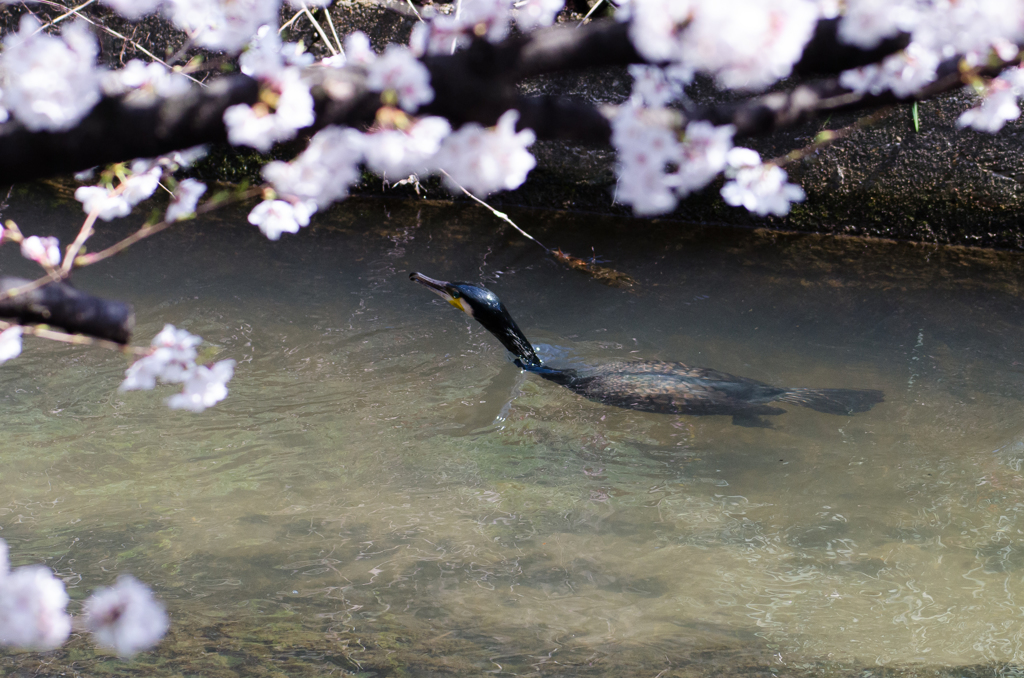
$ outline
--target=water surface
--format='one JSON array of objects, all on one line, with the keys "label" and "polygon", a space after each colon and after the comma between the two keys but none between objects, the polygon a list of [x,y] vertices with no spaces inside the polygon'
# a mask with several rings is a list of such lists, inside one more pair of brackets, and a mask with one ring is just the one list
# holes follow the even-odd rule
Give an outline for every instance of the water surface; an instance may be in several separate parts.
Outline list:
[{"label": "water surface", "polygon": [[[1024,670],[1024,472],[1024,275],[1018,255],[521,211],[510,215],[542,240],[581,256],[596,254],[641,283],[632,291],[611,288],[563,267],[479,209],[369,201],[348,203],[317,219],[314,227],[272,244],[235,211],[186,224],[75,276],[80,288],[135,304],[141,345],[169,322],[206,338],[212,358],[238,360],[228,399],[202,415],[169,411],[162,402],[175,391],[117,392],[127,361],[118,353],[27,339],[23,356],[0,367],[4,463],[0,468],[0,529],[16,565],[46,561],[67,582],[75,613],[89,592],[128,571],[150,584],[168,605],[173,629],[160,648],[125,664],[76,637],[60,652],[0,654],[2,670],[27,675],[409,675],[689,676],[728,673],[1013,673]],[[656,415],[604,407],[517,370],[485,330],[407,278],[412,269],[440,278],[483,281],[500,296],[545,358],[562,365],[628,358],[684,361],[780,385],[883,389],[887,401],[866,414],[841,418],[791,406],[767,430],[732,426],[730,418]],[[79,207],[23,192],[6,211],[26,232],[74,237]],[[11,246],[0,249],[2,271],[25,275],[30,269]],[[91,248],[111,242],[128,227],[105,225]]]}]

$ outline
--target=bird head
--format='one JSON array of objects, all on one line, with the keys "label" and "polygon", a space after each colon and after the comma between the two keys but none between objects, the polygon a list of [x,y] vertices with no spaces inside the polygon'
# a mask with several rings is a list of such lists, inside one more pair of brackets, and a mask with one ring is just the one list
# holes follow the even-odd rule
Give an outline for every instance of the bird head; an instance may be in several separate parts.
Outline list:
[{"label": "bird head", "polygon": [[510,315],[501,300],[492,292],[481,286],[463,282],[449,282],[433,279],[414,271],[410,276],[411,280],[424,286],[440,296],[451,305],[467,314],[482,325],[490,332],[526,367],[539,366],[541,363],[532,346]]}]

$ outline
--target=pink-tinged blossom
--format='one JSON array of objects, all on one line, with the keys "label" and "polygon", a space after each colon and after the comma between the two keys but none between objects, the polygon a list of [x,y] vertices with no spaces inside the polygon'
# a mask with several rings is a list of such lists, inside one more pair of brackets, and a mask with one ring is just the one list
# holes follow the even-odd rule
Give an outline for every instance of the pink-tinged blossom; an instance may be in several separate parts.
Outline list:
[{"label": "pink-tinged blossom", "polygon": [[522,31],[527,32],[541,27],[553,25],[556,17],[564,6],[564,0],[522,0],[515,4],[516,11],[515,18],[518,28]]},{"label": "pink-tinged blossom", "polygon": [[194,368],[197,354],[196,347],[203,342],[201,338],[184,330],[178,329],[167,323],[162,331],[155,336],[151,343],[152,353],[136,361],[126,372],[126,378],[119,387],[120,391],[135,390],[149,390],[154,388],[158,379],[165,383],[181,383]]},{"label": "pink-tinged blossom", "polygon": [[433,101],[434,92],[430,85],[430,75],[427,69],[412,53],[407,47],[391,44],[381,56],[368,66],[367,87],[375,91],[394,91],[400,107],[411,112],[417,110],[420,106]]},{"label": "pink-tinged blossom", "polygon": [[155,191],[162,176],[162,170],[158,165],[143,171],[134,173],[126,178],[122,185],[121,195],[128,204],[133,206],[149,198]]},{"label": "pink-tinged blossom", "polygon": [[460,0],[455,14],[443,15],[424,12],[425,21],[417,24],[410,35],[409,46],[416,55],[451,53],[455,48],[467,45],[474,36],[484,37],[491,42],[498,42],[508,35],[511,0]]},{"label": "pink-tinged blossom", "polygon": [[131,212],[132,207],[121,194],[114,195],[112,190],[99,186],[83,186],[76,189],[74,196],[76,200],[83,203],[83,209],[85,213],[90,214],[96,212],[99,219],[106,221],[125,216]]},{"label": "pink-tinged blossom", "polygon": [[194,412],[200,412],[223,400],[228,394],[226,383],[231,380],[236,361],[229,359],[218,362],[211,367],[200,366],[193,370],[185,381],[183,392],[167,399],[167,405],[172,409],[184,409]]},{"label": "pink-tinged blossom", "polygon": [[314,57],[305,51],[299,43],[282,43],[277,31],[271,26],[265,25],[260,28],[239,59],[239,66],[243,73],[255,78],[278,78],[287,67],[304,67],[313,63]]},{"label": "pink-tinged blossom", "polygon": [[155,12],[161,4],[163,0],[101,0],[102,4],[108,6],[121,16],[132,21],[136,20],[148,14]]},{"label": "pink-tinged blossom", "polygon": [[917,8],[912,4],[903,0],[847,0],[846,10],[839,24],[838,35],[841,41],[867,49],[871,49],[879,45],[881,41],[913,27],[918,17]]},{"label": "pink-tinged blossom", "polygon": [[668,179],[667,169],[670,164],[678,165],[682,160],[681,147],[674,133],[663,125],[648,121],[643,111],[634,103],[620,108],[618,114],[612,121],[612,144],[616,148],[618,161],[616,166],[617,184],[615,194],[616,202],[631,205],[635,214],[645,216],[665,213],[675,208],[677,199]]},{"label": "pink-tinged blossom", "polygon": [[194,179],[188,178],[179,183],[173,194],[165,216],[165,222],[175,222],[190,216],[194,214],[199,198],[207,191],[207,186],[203,183]]},{"label": "pink-tinged blossom", "polygon": [[87,114],[100,99],[100,74],[95,65],[98,49],[96,40],[82,22],[75,22],[64,28],[61,39],[38,31],[41,25],[30,13],[22,15],[19,32],[3,38],[4,49],[0,56],[0,84],[3,88],[3,106],[9,110],[31,131],[58,131],[73,127]]},{"label": "pink-tinged blossom", "polygon": [[147,63],[134,58],[122,69],[104,73],[102,77],[102,91],[109,96],[114,96],[135,91],[166,98],[184,95],[190,90],[191,84],[187,77],[181,73],[172,71],[162,64],[154,62]]},{"label": "pink-tinged blossom", "polygon": [[683,95],[685,85],[692,81],[693,72],[685,67],[676,65],[666,68],[644,65],[632,65],[627,68],[634,79],[631,96],[640,98],[645,105],[652,107],[662,107],[679,98]]},{"label": "pink-tinged blossom", "polygon": [[512,190],[519,187],[536,164],[536,159],[525,149],[537,139],[532,130],[526,129],[516,132],[515,126],[519,116],[518,111],[509,110],[502,115],[493,129],[486,129],[476,123],[467,123],[457,131],[447,136],[433,162],[435,166],[445,170],[451,177],[445,177],[445,183],[454,190],[462,186],[480,198],[497,190]]},{"label": "pink-tinged blossom", "polygon": [[679,195],[683,196],[703,188],[709,183],[726,167],[727,155],[733,147],[732,139],[736,128],[731,125],[715,126],[705,121],[693,121],[687,125],[681,148],[681,157],[678,170],[669,175],[669,183]]},{"label": "pink-tinged blossom", "polygon": [[748,210],[762,216],[770,214],[783,216],[789,213],[791,203],[801,201],[806,197],[803,189],[796,185],[787,183],[788,174],[776,165],[760,162],[760,157],[754,150],[743,148],[734,148],[728,153],[727,160],[730,167],[726,174],[732,179],[721,188],[721,195],[728,204],[734,206],[743,206]]},{"label": "pink-tinged blossom", "polygon": [[[0,123],[6,122],[9,118],[9,114],[8,110],[4,106],[4,100],[3,91],[4,90],[0,89]],[[2,81],[1,77],[0,81]]]},{"label": "pink-tinged blossom", "polygon": [[360,31],[355,31],[344,38],[344,45],[346,61],[350,65],[358,65],[367,66],[375,61],[377,56],[373,50],[368,36],[364,33]]},{"label": "pink-tinged blossom", "polygon": [[46,267],[54,267],[59,265],[61,260],[61,252],[58,238],[54,237],[47,237],[31,236],[24,239],[21,244],[21,252],[22,256],[39,264]]},{"label": "pink-tinged blossom", "polygon": [[314,102],[308,86],[301,79],[298,69],[289,68],[282,72],[275,86],[278,92],[278,98],[275,111],[271,114],[262,106],[254,108],[244,104],[239,104],[228,107],[224,112],[223,117],[228,133],[228,141],[234,145],[247,145],[263,152],[267,151],[277,142],[293,138],[298,129],[310,126],[315,120],[313,108]]},{"label": "pink-tinged blossom", "polygon": [[303,227],[308,225],[312,214],[316,211],[316,203],[312,201],[293,203],[281,200],[266,200],[254,207],[247,218],[250,223],[259,227],[266,237],[271,240],[278,240],[283,233],[296,233]]},{"label": "pink-tinged blossom", "polygon": [[198,46],[213,50],[237,51],[244,47],[263,24],[276,25],[281,0],[168,0],[166,10],[172,22],[191,36]]},{"label": "pink-tinged blossom", "polygon": [[363,140],[366,164],[375,173],[390,177],[403,177],[415,173],[424,173],[430,170],[431,159],[439,150],[443,141],[452,130],[448,121],[439,117],[424,117],[416,122],[411,128],[405,131],[387,130],[364,135]]},{"label": "pink-tinged blossom", "polygon": [[84,606],[85,625],[93,634],[95,642],[102,647],[111,648],[121,657],[130,657],[139,652],[155,646],[163,637],[169,625],[169,620],[162,604],[155,599],[150,589],[131,576],[121,575],[113,587],[99,589],[87,599]]},{"label": "pink-tinged blossom", "polygon": [[[0,332],[0,364],[17,357],[22,352],[22,328],[19,326],[12,326]],[[6,546],[5,544],[3,556],[6,560]]]},{"label": "pink-tinged blossom", "polygon": [[60,646],[69,637],[72,621],[65,611],[68,599],[63,582],[55,578],[49,568],[41,565],[19,567],[0,579],[0,646],[36,650],[49,650]]},{"label": "pink-tinged blossom", "polygon": [[294,198],[296,202],[313,201],[316,206],[322,208],[348,196],[348,188],[360,178],[359,165],[363,157],[364,135],[353,129],[329,126],[313,136],[306,150],[290,162],[274,161],[264,166],[262,173],[280,195]]},{"label": "pink-tinged blossom", "polygon": [[[990,82],[980,105],[966,111],[959,116],[957,123],[958,127],[970,127],[976,130],[991,133],[997,133],[1007,122],[1018,119],[1021,113],[1018,103],[1021,93],[1020,89],[1013,86],[1009,80],[997,77]],[[1019,73],[1021,69],[1013,69]]]},{"label": "pink-tinged blossom", "polygon": [[622,14],[631,18],[630,37],[635,47],[650,62],[672,61],[690,69],[715,75],[721,86],[736,89],[759,90],[790,74],[793,64],[799,60],[818,20],[818,7],[810,0],[736,0],[729,2],[714,0],[633,0]]},{"label": "pink-tinged blossom", "polygon": [[873,64],[861,68],[844,71],[840,76],[839,81],[841,85],[855,92],[877,94],[890,90],[898,97],[905,98],[934,81],[940,60],[938,53],[912,42],[906,49],[885,58],[881,65]]}]

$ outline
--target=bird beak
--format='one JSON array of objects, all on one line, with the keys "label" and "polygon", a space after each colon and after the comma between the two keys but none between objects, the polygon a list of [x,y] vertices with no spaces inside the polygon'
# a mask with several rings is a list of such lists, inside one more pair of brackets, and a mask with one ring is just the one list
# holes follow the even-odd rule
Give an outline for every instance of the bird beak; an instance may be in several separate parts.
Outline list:
[{"label": "bird beak", "polygon": [[464,306],[461,299],[454,298],[448,290],[451,284],[447,282],[433,279],[417,272],[414,272],[409,275],[411,281],[421,284],[440,296],[452,306],[464,312],[468,312]]}]

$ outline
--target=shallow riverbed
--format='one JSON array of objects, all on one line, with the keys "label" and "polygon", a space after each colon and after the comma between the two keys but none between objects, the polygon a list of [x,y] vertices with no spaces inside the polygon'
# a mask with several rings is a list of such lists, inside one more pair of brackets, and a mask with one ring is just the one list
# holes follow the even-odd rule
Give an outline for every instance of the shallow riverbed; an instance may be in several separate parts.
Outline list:
[{"label": "shallow riverbed", "polygon": [[[730,673],[867,675],[863,671],[1005,674],[1024,672],[1024,269],[1019,255],[519,211],[509,215],[547,244],[584,256],[596,255],[640,282],[634,290],[612,288],[562,266],[481,209],[373,201],[343,204],[300,234],[269,243],[237,210],[183,225],[75,276],[80,288],[136,305],[136,344],[145,344],[168,322],[205,338],[212,358],[238,360],[228,399],[202,415],[169,411],[162,402],[175,391],[117,392],[128,361],[115,352],[26,339],[23,356],[1,366],[0,536],[10,543],[13,565],[46,562],[67,582],[75,613],[88,593],[126,571],[149,583],[169,608],[173,630],[157,650],[122,663],[77,636],[58,653],[0,653],[0,671],[29,675],[277,676],[403,675],[684,676]],[[486,331],[407,278],[414,269],[438,278],[483,281],[500,296],[542,355],[556,365],[630,358],[677,360],[781,385],[883,389],[887,400],[869,412],[847,418],[790,406],[767,430],[733,426],[728,417],[665,416],[604,407],[516,369]],[[6,211],[29,234],[57,234],[68,243],[81,219],[79,207],[21,192]],[[31,273],[14,246],[4,246],[0,258],[4,273]],[[128,232],[128,226],[104,225],[92,250]]]}]

